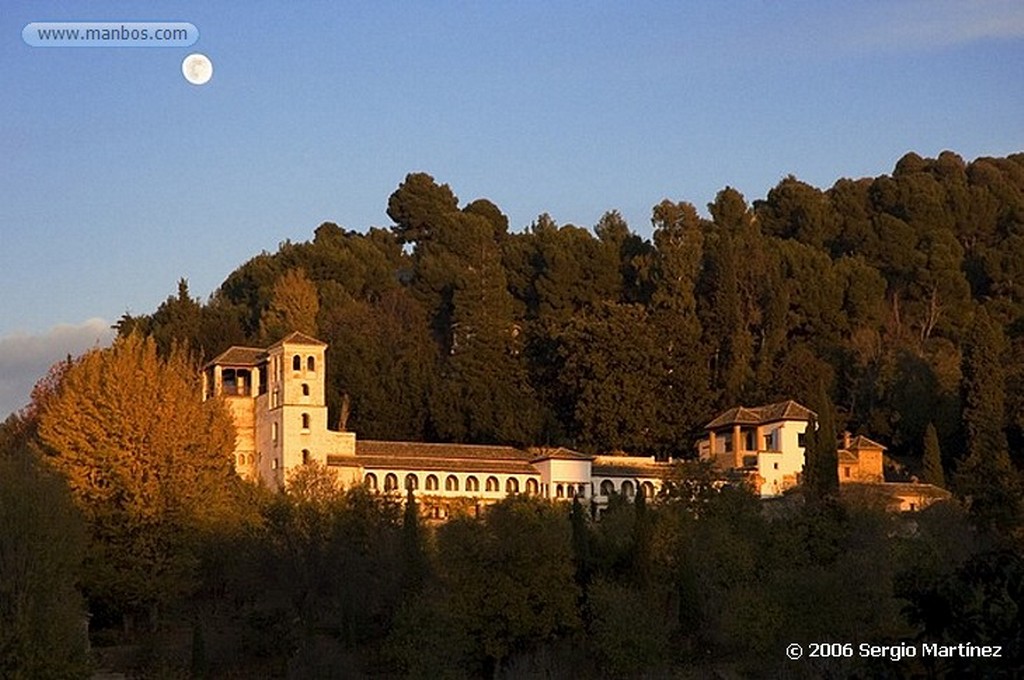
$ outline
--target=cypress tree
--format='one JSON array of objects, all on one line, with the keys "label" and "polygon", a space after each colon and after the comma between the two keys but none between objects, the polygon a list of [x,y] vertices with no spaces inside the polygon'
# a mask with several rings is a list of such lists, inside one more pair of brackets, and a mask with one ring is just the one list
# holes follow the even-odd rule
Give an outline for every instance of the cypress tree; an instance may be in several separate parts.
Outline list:
[{"label": "cypress tree", "polygon": [[403,518],[401,541],[402,573],[402,588],[407,597],[419,592],[427,576],[428,566],[424,544],[422,528],[420,524],[419,509],[412,489],[408,489]]},{"label": "cypress tree", "polygon": [[933,423],[929,421],[924,436],[922,461],[923,467],[923,478],[925,482],[944,488],[946,484],[941,458],[941,452],[936,429]]},{"label": "cypress tree", "polygon": [[808,423],[805,448],[804,481],[805,491],[810,502],[820,502],[837,498],[839,489],[838,466],[838,452],[835,423],[833,408],[822,381],[819,385],[819,390],[816,408],[818,415],[817,419],[812,418]]},{"label": "cypress tree", "polygon": [[572,540],[573,554],[576,568],[575,572],[576,582],[581,587],[582,600],[586,599],[586,589],[590,582],[593,569],[593,560],[591,550],[590,530],[587,521],[585,511],[578,497],[574,497],[571,508],[570,521],[572,533]]},{"label": "cypress tree", "polygon": [[652,519],[648,510],[642,484],[638,483],[634,500],[634,508],[635,516],[632,541],[632,575],[637,585],[642,587],[648,584],[651,574],[653,529],[652,524]]},{"label": "cypress tree", "polygon": [[957,487],[977,525],[982,529],[1007,530],[1019,525],[1021,516],[1020,480],[1009,458],[1007,437],[1003,428],[1005,413],[1005,378],[1001,356],[1003,341],[1001,330],[981,307],[977,312],[964,347],[962,373],[963,422],[966,436],[967,456],[958,469]]}]

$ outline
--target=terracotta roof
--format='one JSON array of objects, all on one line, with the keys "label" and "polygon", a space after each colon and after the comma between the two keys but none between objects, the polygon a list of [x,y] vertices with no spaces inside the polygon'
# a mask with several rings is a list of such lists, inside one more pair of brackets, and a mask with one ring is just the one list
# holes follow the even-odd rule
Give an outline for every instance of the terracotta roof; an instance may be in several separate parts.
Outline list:
[{"label": "terracotta roof", "polygon": [[809,420],[817,414],[804,406],[792,400],[788,400],[756,407],[734,407],[722,413],[704,426],[709,430],[728,425],[743,424],[759,425],[784,420]]},{"label": "terracotta roof", "polygon": [[360,466],[367,470],[396,470],[469,473],[486,474],[500,474],[539,475],[539,471],[527,461],[504,459],[481,460],[432,457],[416,457],[370,456],[358,455],[354,457],[348,456],[328,456],[328,464],[346,467]]},{"label": "terracotta roof", "polygon": [[668,467],[664,464],[651,463],[647,465],[627,464],[622,465],[616,464],[595,463],[592,467],[592,477],[629,477],[658,478],[664,477],[669,471]]},{"label": "terracotta roof", "polygon": [[206,364],[205,368],[214,365],[233,365],[254,366],[262,362],[266,356],[266,350],[258,348],[241,346],[232,346]]},{"label": "terracotta roof", "polygon": [[519,460],[529,462],[531,455],[525,451],[510,446],[409,442],[363,440],[356,440],[356,453],[357,457],[372,456],[395,458],[448,459],[491,460]]},{"label": "terracotta roof", "polygon": [[842,449],[838,451],[838,461],[842,463],[858,463],[859,459],[857,455],[846,449]]},{"label": "terracotta roof", "polygon": [[296,331],[294,331],[270,346],[272,348],[285,344],[297,344],[321,346],[325,346],[328,344],[306,334]]},{"label": "terracotta roof", "polygon": [[340,467],[357,468],[363,465],[357,457],[348,455],[327,455],[327,465],[331,466]]},{"label": "terracotta roof", "polygon": [[616,455],[600,455],[594,458],[592,466],[592,475],[596,477],[644,477],[653,478],[664,477],[672,469],[672,464],[667,462],[658,462],[652,457],[647,457]]},{"label": "terracotta roof", "polygon": [[866,489],[874,492],[881,493],[891,496],[908,496],[912,495],[937,499],[951,498],[951,492],[938,486],[926,483],[902,482],[850,482],[842,486],[848,489]]},{"label": "terracotta roof", "polygon": [[950,491],[934,485],[926,483],[898,482],[875,483],[893,493],[899,495],[908,494],[906,495],[914,494],[936,498],[951,498],[952,495]]},{"label": "terracotta roof", "polygon": [[734,407],[722,413],[706,425],[705,428],[709,429],[723,425],[732,424],[758,424],[761,420],[756,408],[753,409],[740,406]]},{"label": "terracotta roof", "polygon": [[587,461],[593,461],[594,457],[571,450],[563,447],[553,449],[547,448],[536,448],[530,449],[530,454],[534,454],[530,461],[535,462],[546,460],[564,460]]},{"label": "terracotta roof", "polygon": [[852,451],[864,449],[871,449],[886,450],[885,446],[870,439],[862,435],[858,435],[858,436],[851,438],[849,446],[847,448]]}]

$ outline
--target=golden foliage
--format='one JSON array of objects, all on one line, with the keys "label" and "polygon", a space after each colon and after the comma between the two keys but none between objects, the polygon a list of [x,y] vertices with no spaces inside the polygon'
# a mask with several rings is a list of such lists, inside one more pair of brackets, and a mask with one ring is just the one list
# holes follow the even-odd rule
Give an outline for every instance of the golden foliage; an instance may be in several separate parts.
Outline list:
[{"label": "golden foliage", "polygon": [[39,406],[39,437],[48,461],[67,478],[76,502],[91,519],[112,513],[144,523],[172,517],[193,526],[206,524],[224,510],[233,480],[231,454],[234,444],[233,424],[221,401],[201,401],[197,367],[181,349],[173,349],[166,361],[159,359],[154,341],[134,334],[117,340],[110,349],[93,349],[66,367]]}]

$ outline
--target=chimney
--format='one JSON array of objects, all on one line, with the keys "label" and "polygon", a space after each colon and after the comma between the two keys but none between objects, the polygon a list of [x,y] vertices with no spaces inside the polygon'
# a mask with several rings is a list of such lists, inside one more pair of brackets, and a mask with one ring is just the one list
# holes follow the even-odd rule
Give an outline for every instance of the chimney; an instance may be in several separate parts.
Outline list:
[{"label": "chimney", "polygon": [[851,434],[848,430],[844,430],[842,434],[843,450],[849,450],[851,438]]}]

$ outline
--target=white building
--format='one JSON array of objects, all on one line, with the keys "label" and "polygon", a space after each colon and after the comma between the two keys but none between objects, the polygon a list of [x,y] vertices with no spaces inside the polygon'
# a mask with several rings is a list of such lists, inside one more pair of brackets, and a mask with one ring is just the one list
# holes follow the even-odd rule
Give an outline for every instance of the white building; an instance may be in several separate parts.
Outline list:
[{"label": "white building", "polygon": [[670,465],[647,458],[619,456],[590,456],[563,448],[519,448],[504,446],[358,440],[354,433],[328,430],[325,394],[325,343],[296,331],[268,348],[232,347],[208,363],[203,372],[204,398],[223,396],[236,424],[235,468],[240,475],[278,489],[286,485],[289,474],[301,466],[315,461],[335,471],[343,484],[365,483],[370,489],[399,496],[411,489],[430,514],[443,518],[457,508],[490,503],[512,494],[524,493],[554,499],[577,499],[603,506],[614,493],[631,498],[639,491],[652,498],[660,489]]}]

